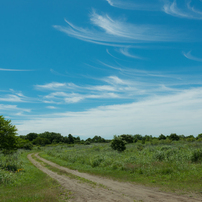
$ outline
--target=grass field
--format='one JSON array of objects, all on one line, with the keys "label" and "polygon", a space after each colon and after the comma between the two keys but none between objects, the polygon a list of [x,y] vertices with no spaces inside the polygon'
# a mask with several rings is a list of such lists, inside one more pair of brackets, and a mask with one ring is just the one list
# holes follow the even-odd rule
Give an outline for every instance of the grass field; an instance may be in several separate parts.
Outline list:
[{"label": "grass field", "polygon": [[56,181],[52,179],[32,165],[27,158],[28,152],[24,151],[18,151],[17,153],[9,157],[5,157],[2,155],[0,155],[0,201],[5,202],[9,201],[10,202],[28,202],[32,201],[39,202],[55,202],[68,199],[69,193],[61,188],[61,187]]},{"label": "grass field", "polygon": [[[202,147],[202,142],[169,141],[160,141],[157,143],[146,142],[146,144],[137,143],[127,144],[127,149],[123,152],[119,152],[112,150],[109,143],[100,143],[88,145],[62,145],[48,146],[35,149],[31,151],[33,153],[40,152],[40,156],[61,165],[84,172],[104,176],[121,181],[133,182],[147,186],[158,187],[164,191],[171,191],[183,194],[197,194],[202,196]],[[28,152],[24,150],[20,150],[16,153],[9,156],[0,155],[0,201],[5,202],[10,201],[15,202],[42,201],[65,201],[71,198],[71,193],[62,189],[60,185],[30,163],[27,157]]]},{"label": "grass field", "polygon": [[128,144],[125,151],[120,153],[111,149],[109,144],[75,145],[74,147],[66,145],[60,145],[52,147],[45,147],[39,155],[60,165],[81,171],[108,177],[119,180],[124,181],[134,182],[146,185],[159,187],[165,191],[172,191],[180,193],[194,193],[201,194],[202,188],[202,184],[201,180],[202,176],[202,168],[201,163],[202,157],[201,142],[169,142],[169,143],[161,141],[160,144],[154,145],[150,144],[142,144],[138,143]]}]

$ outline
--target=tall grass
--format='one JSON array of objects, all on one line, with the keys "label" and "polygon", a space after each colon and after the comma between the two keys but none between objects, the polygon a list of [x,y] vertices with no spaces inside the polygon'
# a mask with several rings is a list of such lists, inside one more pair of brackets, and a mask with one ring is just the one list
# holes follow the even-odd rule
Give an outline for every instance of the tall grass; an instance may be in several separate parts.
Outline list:
[{"label": "tall grass", "polygon": [[106,175],[118,179],[146,184],[152,184],[176,189],[183,189],[195,191],[202,189],[202,185],[199,177],[202,175],[202,152],[201,148],[202,144],[201,142],[172,142],[160,141],[159,144],[146,143],[146,144],[137,143],[133,144],[128,144],[125,151],[120,153],[111,149],[109,144],[79,145],[72,147],[64,146],[46,147],[41,155],[43,157],[49,158],[51,160],[68,167],[82,171],[102,175]]},{"label": "tall grass", "polygon": [[63,198],[68,198],[69,194],[65,190],[61,189],[60,185],[54,180],[53,180],[44,173],[35,167],[27,158],[28,152],[22,150],[11,156],[4,156],[0,154],[0,201],[5,202],[32,202],[30,201],[39,202],[44,202],[49,201],[55,202],[59,201]]}]

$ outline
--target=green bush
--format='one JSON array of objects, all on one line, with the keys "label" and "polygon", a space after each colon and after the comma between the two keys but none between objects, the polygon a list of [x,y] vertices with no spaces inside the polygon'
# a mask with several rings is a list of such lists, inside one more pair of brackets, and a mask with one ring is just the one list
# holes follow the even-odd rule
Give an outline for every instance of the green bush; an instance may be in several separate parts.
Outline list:
[{"label": "green bush", "polygon": [[200,149],[193,151],[191,157],[191,162],[198,162],[202,160],[202,150]]},{"label": "green bush", "polygon": [[7,185],[14,182],[14,173],[10,172],[7,172],[1,169],[0,170],[0,186],[2,184]]},{"label": "green bush", "polygon": [[111,142],[111,145],[110,145],[112,149],[116,150],[120,152],[124,151],[126,148],[126,142],[120,137],[114,136],[114,138]]}]

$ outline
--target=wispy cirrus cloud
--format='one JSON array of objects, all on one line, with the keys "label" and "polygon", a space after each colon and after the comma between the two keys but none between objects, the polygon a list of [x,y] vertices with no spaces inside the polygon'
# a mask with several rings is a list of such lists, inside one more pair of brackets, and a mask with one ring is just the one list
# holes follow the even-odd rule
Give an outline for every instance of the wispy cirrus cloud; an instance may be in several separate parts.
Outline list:
[{"label": "wispy cirrus cloud", "polygon": [[72,83],[62,83],[56,82],[52,82],[47,84],[41,85],[35,85],[35,88],[39,90],[54,90],[58,89],[56,90],[63,89],[70,89],[77,88],[79,87]]},{"label": "wispy cirrus cloud", "polygon": [[191,60],[198,61],[198,62],[202,62],[202,58],[200,58],[196,57],[191,54],[191,51],[190,51],[186,53],[184,52],[182,52],[185,57]]},{"label": "wispy cirrus cloud", "polygon": [[162,2],[158,0],[154,0],[151,2],[147,0],[140,0],[142,1],[135,0],[131,1],[133,0],[106,0],[111,6],[123,9],[134,10],[153,10],[155,11],[160,9],[161,7]]},{"label": "wispy cirrus cloud", "polygon": [[133,54],[129,53],[129,49],[127,48],[120,48],[118,51],[122,54],[126,56],[127,57],[133,58],[136,59],[143,60],[144,58]]},{"label": "wispy cirrus cloud", "polygon": [[[36,85],[39,86],[35,89],[39,90],[43,89],[43,91],[53,91],[46,95],[42,96],[42,101],[45,103],[65,104],[66,103],[76,103],[81,102],[87,99],[94,99],[98,100],[103,99],[118,99],[116,100],[125,99],[129,99],[129,100],[138,98],[138,96],[143,97],[165,93],[165,92],[170,93],[175,92],[180,90],[174,87],[173,80],[177,79],[171,77],[157,73],[139,70],[126,69],[126,68],[122,70],[126,77],[125,79],[119,77],[114,75],[98,79],[101,85],[80,85],[72,84],[73,88],[70,89],[68,83],[52,83],[41,85]],[[103,64],[110,68],[112,67],[108,65]],[[127,78],[128,76],[132,76],[131,79]],[[170,80],[172,80],[172,85],[170,84]],[[136,79],[134,81],[134,75]]]},{"label": "wispy cirrus cloud", "polygon": [[134,1],[128,0],[125,1],[121,0],[106,0],[111,6],[123,9],[133,10],[137,10],[156,11],[162,11],[168,14],[176,17],[193,19],[197,19],[201,20],[202,18],[202,11],[197,8],[198,7],[202,8],[200,3],[199,2],[195,2],[191,0],[184,1],[172,0],[153,0],[155,1],[142,0],[141,2],[137,0],[132,0]]},{"label": "wispy cirrus cloud", "polygon": [[60,31],[65,33],[70,36],[88,42],[101,44],[115,46],[123,44],[136,43],[140,42],[165,41],[175,41],[180,40],[180,36],[179,32],[169,29],[169,31],[165,28],[159,26],[149,25],[144,25],[132,24],[122,20],[118,20],[111,18],[108,14],[100,15],[93,11],[90,17],[90,21],[95,27],[95,29],[91,29],[78,27],[74,25],[66,20],[68,26],[67,27],[56,25],[52,27]]},{"label": "wispy cirrus cloud", "polygon": [[9,94],[2,96],[0,99],[0,101],[11,102],[25,102],[24,98],[26,98],[22,95],[18,95]]},{"label": "wispy cirrus cloud", "polygon": [[177,4],[178,1],[174,0],[173,2],[167,1],[163,7],[163,11],[168,14],[177,17],[193,19],[196,19],[201,20],[202,18],[202,11],[195,9],[194,5],[192,5],[190,4],[194,1],[188,1],[180,2],[179,0],[179,7]]},{"label": "wispy cirrus cloud", "polygon": [[16,105],[10,105],[4,104],[0,104],[0,108],[1,112],[5,113],[5,111],[8,115],[15,116],[20,116],[24,114],[24,113],[28,113],[31,112],[31,109],[21,108]]},{"label": "wispy cirrus cloud", "polygon": [[29,71],[33,71],[35,70],[22,69],[10,69],[0,68],[0,71],[4,71],[15,72],[24,72]]}]

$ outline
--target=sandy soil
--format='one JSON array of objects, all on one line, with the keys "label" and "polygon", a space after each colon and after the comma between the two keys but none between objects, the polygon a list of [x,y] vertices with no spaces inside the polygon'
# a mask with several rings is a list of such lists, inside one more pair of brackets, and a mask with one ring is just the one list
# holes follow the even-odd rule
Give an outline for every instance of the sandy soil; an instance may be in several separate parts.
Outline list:
[{"label": "sandy soil", "polygon": [[172,193],[164,193],[152,188],[144,187],[139,185],[135,185],[131,183],[120,182],[105,178],[78,172],[79,171],[69,169],[58,165],[54,163],[42,158],[35,154],[36,157],[42,161],[54,167],[66,172],[89,180],[95,182],[99,185],[100,184],[104,185],[103,187],[99,186],[92,187],[89,183],[84,183],[79,181],[75,179],[71,179],[64,175],[60,175],[44,167],[38,162],[34,160],[31,156],[33,154],[29,154],[28,159],[38,168],[51,177],[56,180],[65,188],[73,192],[74,198],[69,201],[80,202],[122,202],[132,202],[136,201],[151,202],[191,202],[202,201],[202,199],[193,198],[184,196],[176,195]]}]

